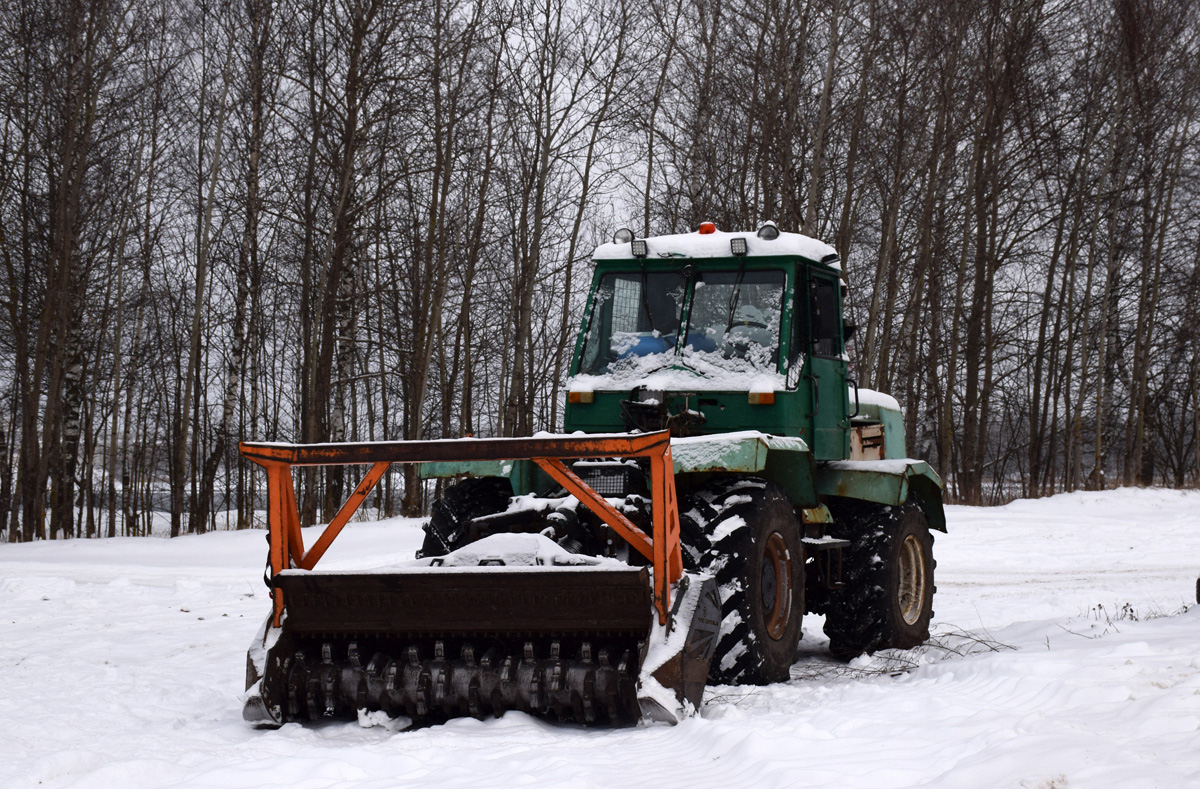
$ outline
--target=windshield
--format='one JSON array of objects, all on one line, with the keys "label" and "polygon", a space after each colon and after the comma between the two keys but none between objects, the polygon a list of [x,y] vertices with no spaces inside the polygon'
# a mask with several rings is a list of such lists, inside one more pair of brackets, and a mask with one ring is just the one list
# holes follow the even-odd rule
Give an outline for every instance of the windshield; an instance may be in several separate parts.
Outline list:
[{"label": "windshield", "polygon": [[679,363],[712,377],[725,372],[777,372],[785,279],[783,270],[735,270],[702,272],[693,279],[692,302],[683,344],[679,344],[680,328],[688,282],[681,274],[672,272],[606,274],[600,279],[578,373],[596,375],[647,372]]},{"label": "windshield", "polygon": [[647,357],[669,357],[662,363],[671,364],[680,321],[687,282],[681,274],[673,272],[630,272],[602,276],[596,295],[579,371],[588,374],[599,374],[630,366]]},{"label": "windshield", "polygon": [[774,372],[778,367],[780,330],[785,286],[784,272],[780,270],[702,272],[697,278],[688,323],[687,340],[682,350],[682,359],[690,366],[702,368],[709,365],[731,370]]}]

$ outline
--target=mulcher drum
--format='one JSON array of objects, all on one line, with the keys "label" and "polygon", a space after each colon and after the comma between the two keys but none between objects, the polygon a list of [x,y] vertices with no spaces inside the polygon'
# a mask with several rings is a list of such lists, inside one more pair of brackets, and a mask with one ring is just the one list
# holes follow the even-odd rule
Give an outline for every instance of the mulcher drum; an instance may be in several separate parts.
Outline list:
[{"label": "mulcher drum", "polygon": [[283,571],[272,582],[283,595],[285,614],[278,637],[267,651],[265,676],[259,677],[253,659],[249,660],[247,686],[262,682],[245,703],[244,719],[266,725],[326,718],[354,719],[361,709],[430,723],[463,716],[482,718],[512,710],[581,723],[627,725],[638,721],[637,678],[652,620],[651,587],[646,568],[617,569],[585,567],[528,568],[484,567],[381,573],[336,573]]}]

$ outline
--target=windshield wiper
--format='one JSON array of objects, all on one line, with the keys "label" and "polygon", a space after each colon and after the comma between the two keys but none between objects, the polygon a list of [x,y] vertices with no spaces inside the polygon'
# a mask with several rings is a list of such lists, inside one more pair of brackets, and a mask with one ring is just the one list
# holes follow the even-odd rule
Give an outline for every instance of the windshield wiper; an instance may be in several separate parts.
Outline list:
[{"label": "windshield wiper", "polygon": [[648,284],[648,275],[644,263],[640,271],[640,278],[641,288],[640,295],[642,306],[647,316],[650,326],[651,332],[657,332],[654,315],[651,309],[647,298]]},{"label": "windshield wiper", "polygon": [[728,308],[728,318],[726,332],[727,333],[732,329],[734,322],[734,317],[740,298],[740,291],[745,273],[745,265],[743,262],[739,267],[736,276],[733,291],[730,297]]}]

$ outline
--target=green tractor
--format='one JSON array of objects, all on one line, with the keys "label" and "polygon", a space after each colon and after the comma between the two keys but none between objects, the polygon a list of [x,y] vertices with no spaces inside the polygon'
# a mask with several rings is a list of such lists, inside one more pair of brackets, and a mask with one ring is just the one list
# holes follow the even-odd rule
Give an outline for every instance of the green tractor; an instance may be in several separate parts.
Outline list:
[{"label": "green tractor", "polygon": [[[241,443],[241,453],[267,471],[271,612],[248,652],[245,719],[263,726],[376,711],[426,722],[516,710],[587,724],[623,725],[642,720],[678,721],[700,707],[706,683],[766,684],[789,679],[806,611],[824,614],[831,652],[842,660],[886,648],[913,648],[928,639],[934,584],[931,530],[945,530],[940,480],[925,462],[906,458],[901,413],[893,398],[859,388],[848,376],[838,255],[822,242],[765,225],[755,233],[722,233],[706,222],[697,233],[638,239],[625,230],[595,252],[595,273],[570,371],[563,436],[326,444]],[[423,547],[412,562],[357,572],[326,572],[314,566],[377,481],[396,463],[419,463],[422,476],[447,480],[426,524]],[[296,504],[293,466],[364,464],[371,468],[318,541],[305,547]]]},{"label": "green tractor", "polygon": [[[845,345],[854,328],[843,321],[843,274],[836,251],[822,242],[765,224],[756,232],[725,233],[706,223],[695,233],[637,239],[626,229],[594,253],[595,272],[570,371],[564,426],[566,433],[602,434],[670,430],[685,569],[715,576],[721,599],[721,633],[710,666],[710,682],[764,684],[787,679],[796,654],[804,612],[823,613],[832,655],[845,660],[879,649],[916,647],[928,638],[934,588],[933,530],[946,531],[939,476],[924,462],[906,457],[902,414],[894,398],[862,389],[848,375]],[[426,476],[479,475],[450,486],[428,525],[423,555],[446,553],[489,532],[489,521],[502,529],[544,529],[575,549],[598,554],[619,552],[619,541],[587,540],[596,529],[560,529],[550,508],[509,510],[514,496],[536,498],[562,494],[532,463],[518,461],[481,469],[480,464],[426,464]],[[649,507],[645,470],[630,460],[585,460],[574,465],[581,478],[606,497],[620,498],[630,519],[646,523]]]}]

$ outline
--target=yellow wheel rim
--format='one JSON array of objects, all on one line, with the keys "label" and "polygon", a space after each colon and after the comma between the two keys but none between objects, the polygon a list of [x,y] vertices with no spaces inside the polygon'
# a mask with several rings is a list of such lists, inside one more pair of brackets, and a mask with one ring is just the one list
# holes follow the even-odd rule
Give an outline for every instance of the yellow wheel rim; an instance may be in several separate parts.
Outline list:
[{"label": "yellow wheel rim", "polygon": [[909,625],[915,625],[922,617],[926,595],[926,568],[921,544],[916,535],[909,534],[905,537],[900,548],[899,563],[899,580],[898,599],[901,616],[904,622]]}]

